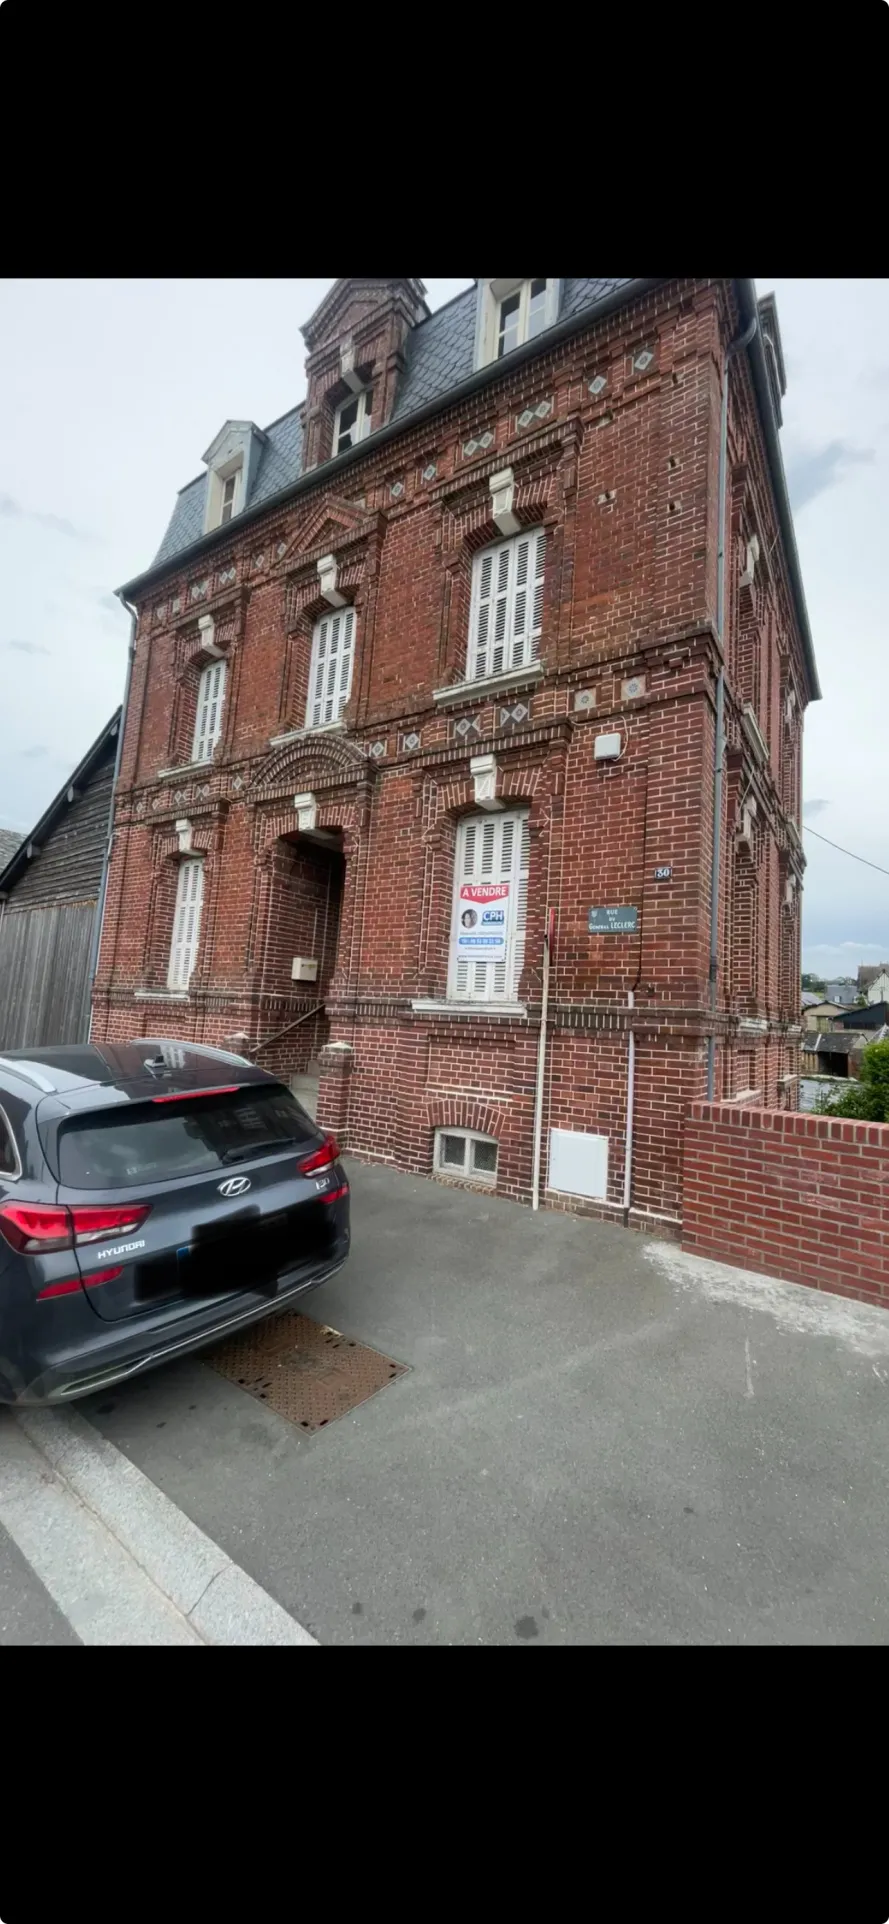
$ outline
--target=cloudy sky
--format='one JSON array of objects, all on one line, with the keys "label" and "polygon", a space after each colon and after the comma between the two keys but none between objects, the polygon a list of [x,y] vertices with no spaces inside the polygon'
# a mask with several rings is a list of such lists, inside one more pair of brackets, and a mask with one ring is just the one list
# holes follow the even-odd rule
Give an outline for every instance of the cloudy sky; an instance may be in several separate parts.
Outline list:
[{"label": "cloudy sky", "polygon": [[[0,579],[0,827],[29,829],[122,697],[128,622],[111,591],[151,562],[179,488],[201,471],[201,455],[227,417],[272,421],[303,397],[303,345],[299,330],[331,281],[5,281],[0,298]],[[889,281],[759,279],[758,290],[777,292],[788,377],[783,444],[824,699],[808,711],[805,758],[806,827],[889,870],[885,671],[889,602],[883,550],[889,518]],[[853,973],[858,962],[889,958],[889,878],[835,852],[808,832],[803,965],[822,973]],[[429,304],[437,307],[469,282],[428,279]]]}]

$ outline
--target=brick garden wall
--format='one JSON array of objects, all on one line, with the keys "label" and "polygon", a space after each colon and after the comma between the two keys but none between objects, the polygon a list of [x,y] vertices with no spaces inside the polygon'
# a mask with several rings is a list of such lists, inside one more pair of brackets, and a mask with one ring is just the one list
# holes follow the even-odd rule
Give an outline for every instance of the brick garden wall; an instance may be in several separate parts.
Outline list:
[{"label": "brick garden wall", "polygon": [[693,1103],[684,1131],[682,1200],[683,1246],[700,1255],[889,1307],[889,1125],[699,1102]]}]

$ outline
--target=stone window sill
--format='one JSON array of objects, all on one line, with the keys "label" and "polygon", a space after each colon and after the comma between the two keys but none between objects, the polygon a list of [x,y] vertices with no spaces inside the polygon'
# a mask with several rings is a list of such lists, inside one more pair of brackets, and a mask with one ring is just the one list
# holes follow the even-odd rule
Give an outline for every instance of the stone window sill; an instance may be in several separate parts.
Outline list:
[{"label": "stone window sill", "polygon": [[292,730],[269,739],[269,747],[275,747],[312,738],[318,736],[346,732],[346,723],[342,720],[320,725],[316,728],[303,728]]},{"label": "stone window sill", "polygon": [[187,1003],[190,999],[188,992],[136,990],[134,994],[134,1000],[141,1001],[155,1001]]},{"label": "stone window sill", "polygon": [[213,771],[218,765],[212,757],[202,761],[161,769],[156,774],[156,779],[160,780],[190,776],[203,772],[207,773]]},{"label": "stone window sill", "polygon": [[527,1005],[518,1002],[512,1003],[490,1001],[478,1002],[425,998],[411,1001],[412,1013],[435,1016],[444,1015],[460,1018],[471,1016],[477,1017],[512,1018],[527,1016]]},{"label": "stone window sill", "polygon": [[433,691],[432,701],[440,708],[504,692],[535,685],[542,678],[544,671],[542,662],[537,661],[497,675],[469,681]]}]

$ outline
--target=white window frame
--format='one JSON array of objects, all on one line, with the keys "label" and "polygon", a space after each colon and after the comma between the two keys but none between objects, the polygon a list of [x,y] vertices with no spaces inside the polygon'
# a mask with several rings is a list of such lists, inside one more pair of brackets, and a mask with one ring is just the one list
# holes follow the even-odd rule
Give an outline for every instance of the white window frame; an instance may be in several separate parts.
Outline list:
[{"label": "white window frame", "polygon": [[[450,939],[447,1000],[466,1003],[516,1004],[524,963],[530,844],[528,809],[508,811],[482,811],[463,818],[458,825],[455,850]],[[500,883],[508,880],[510,888],[507,906],[506,957],[502,962],[465,959],[457,949],[461,910],[460,884],[468,881]],[[507,838],[509,846],[506,859],[502,851]]]},{"label": "white window frame", "polygon": [[372,431],[372,407],[374,388],[366,387],[355,393],[350,393],[337,408],[334,419],[332,454],[335,456],[342,451],[339,446],[341,430],[341,417],[345,409],[351,406],[354,402],[358,402],[358,414],[352,431],[353,437],[348,446],[353,447],[366,438]]},{"label": "white window frame", "polygon": [[[496,1188],[499,1157],[499,1146],[495,1138],[487,1136],[480,1132],[462,1128],[441,1126],[435,1130],[434,1153],[434,1167],[435,1173],[486,1188]],[[493,1171],[479,1170],[473,1165],[471,1145],[476,1142],[489,1143],[495,1147],[495,1166]],[[455,1164],[444,1160],[444,1138],[463,1140],[464,1152],[462,1169]]]},{"label": "white window frame", "polygon": [[191,857],[181,863],[179,869],[167,981],[170,992],[187,992],[198,954],[204,887],[204,866],[202,857]]},{"label": "white window frame", "polygon": [[349,605],[324,615],[315,625],[309,671],[305,726],[308,731],[331,726],[340,722],[350,694],[355,650],[355,608]]},{"label": "white window frame", "polygon": [[545,529],[533,528],[478,551],[473,560],[470,606],[470,630],[466,672],[467,681],[482,680],[526,666],[539,658],[542,627],[546,545]]},{"label": "white window frame", "polygon": [[[217,469],[211,469],[209,476],[209,495],[207,519],[207,531],[225,525],[238,515],[243,505],[244,465],[243,456],[239,454],[237,458],[224,464]],[[230,481],[234,482],[231,511],[224,523],[223,519],[224,499],[226,484]]]},{"label": "white window frame", "polygon": [[201,764],[211,761],[217,743],[221,735],[226,679],[226,663],[224,659],[214,659],[203,669],[198,685],[192,751],[192,764]]},{"label": "white window frame", "polygon": [[[558,279],[547,278],[543,315],[533,334],[529,334],[532,279],[483,279],[479,284],[475,356],[476,368],[503,358],[530,339],[535,339],[558,320],[561,283]],[[503,304],[517,294],[520,298],[517,337],[504,356],[500,356],[500,335]]]}]

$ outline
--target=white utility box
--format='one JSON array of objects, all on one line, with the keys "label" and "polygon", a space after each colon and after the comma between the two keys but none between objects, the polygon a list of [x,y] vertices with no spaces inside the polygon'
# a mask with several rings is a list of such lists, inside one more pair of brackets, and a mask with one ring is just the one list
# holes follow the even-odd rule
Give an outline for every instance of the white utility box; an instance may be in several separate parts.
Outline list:
[{"label": "white utility box", "polygon": [[318,974],[318,959],[298,956],[293,958],[291,975],[293,981],[316,982]]},{"label": "white utility box", "polygon": [[549,1141],[548,1190],[599,1200],[607,1200],[609,1138],[605,1136],[551,1128]]}]

